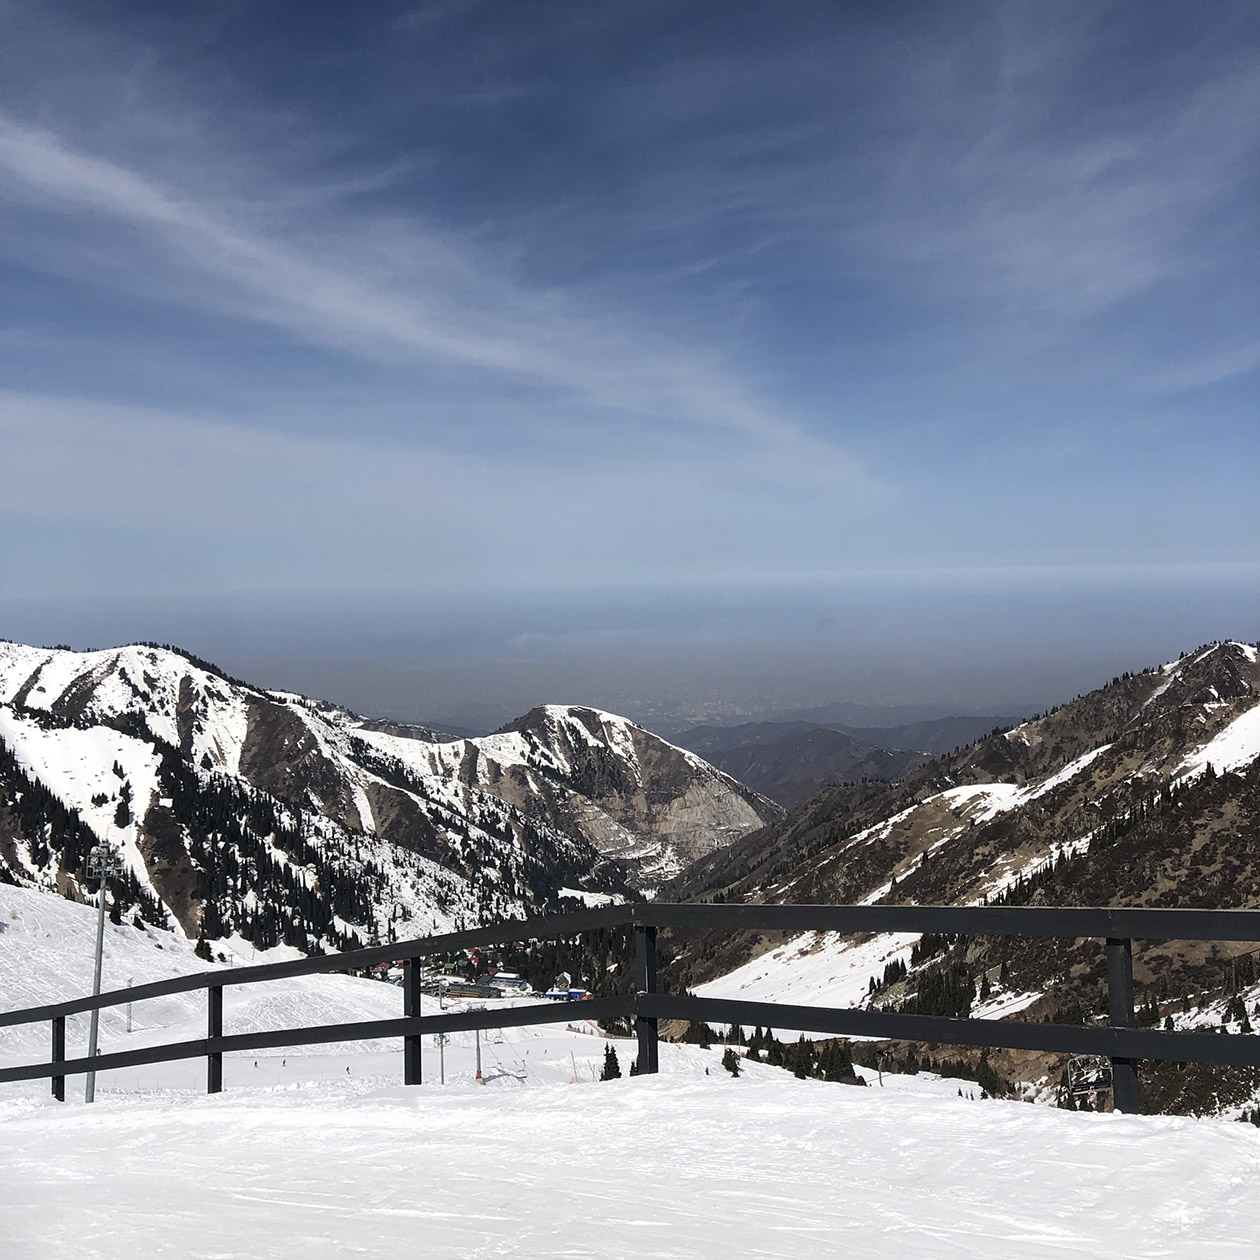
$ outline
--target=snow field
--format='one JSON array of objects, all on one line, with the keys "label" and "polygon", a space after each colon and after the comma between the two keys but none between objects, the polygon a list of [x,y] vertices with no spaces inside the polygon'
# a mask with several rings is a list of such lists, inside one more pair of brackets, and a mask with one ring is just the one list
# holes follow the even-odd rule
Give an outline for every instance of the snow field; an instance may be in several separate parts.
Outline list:
[{"label": "snow field", "polygon": [[[36,722],[0,709],[0,735],[9,745],[21,766],[51,790],[64,803],[69,803],[93,832],[120,847],[126,867],[146,890],[155,893],[136,841],[138,817],[142,817],[156,797],[159,759],[150,745],[105,727],[42,730]],[[133,821],[122,829],[115,825],[114,817],[122,782],[112,771],[117,762],[132,788]],[[92,804],[93,795],[109,798],[103,805]],[[44,874],[31,867],[32,875]],[[20,845],[29,854],[29,845]]]},{"label": "snow field", "polygon": [[[424,1039],[424,1086],[403,1088],[398,1040],[225,1057],[225,1094],[206,1097],[201,1059],[100,1074],[94,1106],[82,1104],[82,1078],[70,1078],[67,1104],[52,1103],[45,1080],[0,1086],[0,1254],[7,1260],[163,1257],[519,1256],[795,1257],[820,1255],[1039,1260],[1100,1257],[1253,1257],[1260,1218],[1260,1134],[1250,1124],[1071,1113],[1017,1103],[959,1099],[959,1081],[861,1072],[870,1088],[798,1080],[779,1068],[745,1063],[739,1080],[720,1069],[721,1048],[661,1045],[661,1076],[596,1083],[606,1045],[614,1044],[624,1072],[636,1050],[631,1040],[608,1041],[584,1024],[482,1033],[482,1084],[475,1083],[475,1034],[457,1033],[445,1049],[446,1085],[438,1085],[438,1051]],[[36,891],[0,887],[0,1000],[9,1008],[78,995],[89,988],[93,911]],[[224,990],[227,1031],[397,1015],[402,993],[378,982],[323,976]],[[789,979],[799,972],[826,1001],[845,1002],[914,937],[820,951],[805,937],[754,963],[742,994],[800,1000]],[[107,986],[205,968],[181,937],[110,926]],[[136,1005],[134,1033],[123,1032],[121,1011],[104,1019],[104,1048],[204,1036],[205,995],[196,992]],[[0,1030],[0,1063],[46,1054],[47,1027]]]},{"label": "snow field", "polygon": [[133,1257],[324,1257],[423,1255],[430,1257],[774,1257],[831,1256],[989,1260],[1253,1256],[1260,1219],[1260,1134],[1250,1126],[1178,1119],[1069,1114],[1018,1104],[796,1080],[781,1070],[753,1065],[737,1080],[720,1071],[717,1052],[663,1045],[661,1076],[561,1088],[483,1089],[471,1084],[408,1089],[369,1079],[197,1099],[107,1098],[90,1109],[24,1100],[0,1102],[0,1231],[8,1260]]},{"label": "snow field", "polygon": [[835,933],[810,933],[799,935],[772,952],[758,956],[732,972],[694,988],[698,996],[753,1001],[776,1001],[788,1004],[845,1007],[858,1007],[866,999],[871,975],[881,976],[887,964],[897,958],[908,962],[912,947],[921,938],[919,933],[886,934],[855,943]]},{"label": "snow field", "polygon": [[1177,769],[1177,778],[1184,778],[1203,773],[1209,764],[1219,771],[1234,771],[1249,765],[1260,756],[1260,703],[1239,716],[1212,739],[1186,758]]},{"label": "snow field", "polygon": [[20,644],[0,643],[0,700],[10,702],[37,669],[37,683],[26,693],[27,707],[49,709],[53,701],[81,677],[96,680],[87,712],[137,713],[155,735],[176,746],[180,742],[176,715],[183,678],[191,679],[197,698],[198,721],[193,731],[192,760],[199,761],[204,753],[220,769],[236,773],[248,722],[241,690],[197,667],[174,652],[136,645],[91,652],[31,648]]},{"label": "snow field", "polygon": [[[96,911],[34,890],[0,886],[0,1009],[17,1009],[79,997],[91,991]],[[224,990],[224,1029],[227,1034],[401,1017],[402,989],[390,984],[331,974],[249,985],[227,985]],[[402,1076],[401,1041],[392,1039],[224,1056],[225,1088],[286,1086],[347,1076]],[[575,1030],[520,1028],[482,1034],[483,1075],[490,1080],[567,1083],[574,1075],[590,1080],[592,1063],[602,1062],[603,1041],[585,1020]],[[181,936],[106,922],[103,989],[109,990],[216,968],[200,959]],[[101,1014],[100,1045],[103,1053],[205,1037],[207,1000],[203,990],[134,1003],[129,1034],[125,1006],[107,1008]],[[195,1059],[101,1073],[97,1079],[97,1094],[151,1090],[205,1090],[205,1060]],[[49,1052],[49,1025],[41,1023],[0,1028],[0,1067],[43,1059]],[[446,1052],[449,1079],[474,1077],[476,1040],[472,1032],[454,1034]],[[67,1018],[67,1050],[72,1056],[86,1053],[89,1015]],[[239,950],[233,964],[278,961],[297,954],[284,946],[255,956],[247,945]],[[48,1094],[47,1081],[0,1085],[0,1099]],[[438,1052],[427,1036],[423,1045],[426,1078],[438,1079]],[[438,998],[424,995],[422,1014],[438,1013]],[[82,1096],[82,1077],[67,1081],[68,1096]],[[446,1009],[460,1010],[481,1004],[457,1002]]]},{"label": "snow field", "polygon": [[[43,891],[0,885],[0,1009],[13,1010],[76,998],[91,993],[97,915],[94,906],[77,904]],[[180,933],[136,929],[129,924],[115,925],[106,920],[102,988],[108,990],[185,975],[209,967]],[[204,1026],[204,995],[183,994],[135,1004],[132,1022],[139,1028],[151,1025],[163,1028],[189,1022],[198,1011]],[[0,1028],[0,1062],[8,1064],[47,1054],[49,1031],[46,1023]],[[115,1039],[125,1029],[125,1009],[112,1007],[101,1014],[101,1049],[116,1049]],[[88,1016],[67,1018],[67,1047],[70,1052],[86,1052]]]}]

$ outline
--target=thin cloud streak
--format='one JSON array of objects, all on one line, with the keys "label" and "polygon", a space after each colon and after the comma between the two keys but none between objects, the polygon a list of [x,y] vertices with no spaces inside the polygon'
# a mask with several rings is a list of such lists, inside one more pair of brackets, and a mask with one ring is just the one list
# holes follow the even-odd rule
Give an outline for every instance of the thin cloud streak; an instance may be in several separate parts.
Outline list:
[{"label": "thin cloud streak", "polygon": [[[743,51],[669,63],[619,90],[623,149],[631,155],[664,128],[686,158],[636,169],[636,195],[617,218],[626,235],[687,239],[694,252],[678,257],[675,275],[717,273],[729,300],[752,309],[766,298],[758,269],[741,265],[761,251],[810,251],[812,265],[841,289],[846,280],[869,282],[897,304],[946,306],[961,337],[985,359],[986,375],[1003,375],[1032,356],[1053,357],[1142,302],[1170,303],[1195,284],[1227,293],[1238,284],[1230,263],[1251,240],[1250,187],[1260,166],[1260,60],[1245,43],[1212,63],[1176,62],[1158,102],[1095,97],[1104,15],[1093,6],[1050,12],[1036,6],[1006,6],[973,29],[941,31],[941,42],[903,37],[891,57],[884,32],[858,29],[839,64],[821,72],[805,49]],[[1185,361],[1188,375],[1204,356],[1203,335],[1188,327],[1173,345],[1123,345],[1108,327],[1111,378],[1146,377]],[[995,44],[992,73],[977,73],[975,45]],[[1211,383],[1251,370],[1223,358]],[[745,100],[772,102],[771,120],[748,110]],[[839,78],[856,84],[849,95],[832,85]]]},{"label": "thin cloud streak", "polygon": [[[375,444],[277,432],[174,413],[12,393],[0,395],[0,439],[7,456],[0,468],[0,500],[11,521],[91,526],[94,535],[151,529],[159,521],[186,542],[185,551],[217,557],[224,587],[343,590],[387,586],[566,586],[576,589],[607,583],[611,561],[619,581],[745,580],[757,569],[772,568],[786,529],[795,534],[804,555],[839,531],[862,538],[875,491],[836,500],[832,487],[802,485],[793,453],[772,466],[766,453],[725,451],[681,459],[674,452],[628,464],[614,452],[576,466],[427,450],[415,444]],[[195,479],[199,509],[189,514],[190,477]],[[141,585],[161,588],[160,575],[145,573]]]},{"label": "thin cloud streak", "polygon": [[[137,253],[159,242],[161,263],[171,273],[162,287],[168,300],[215,308],[369,360],[421,360],[537,380],[591,403],[670,423],[685,422],[732,431],[796,454],[807,477],[817,476],[820,466],[849,487],[875,486],[874,480],[843,450],[768,412],[705,354],[669,346],[580,307],[561,293],[528,291],[499,274],[455,237],[412,224],[378,231],[372,223],[336,225],[338,237],[369,240],[370,250],[349,256],[325,240],[322,255],[308,256],[233,220],[223,209],[165,189],[136,171],[67,147],[59,138],[0,116],[0,169],[8,174],[7,195],[74,217],[108,215],[149,235]],[[141,272],[135,283],[162,284],[162,277]],[[188,288],[189,273],[209,282]],[[409,284],[399,292],[395,278],[401,273]]]},{"label": "thin cloud streak", "polygon": [[1086,321],[1164,283],[1220,264],[1216,240],[1203,223],[1228,194],[1241,193],[1255,172],[1260,140],[1253,121],[1260,109],[1260,65],[1253,57],[1245,67],[1192,88],[1154,112],[1121,121],[1079,119],[1071,130],[1048,131],[1043,120],[1068,84],[1038,81],[1002,85],[990,100],[982,94],[921,101],[920,117],[930,120],[934,103],[942,122],[911,138],[899,180],[889,188],[888,212],[872,243],[924,272],[923,279],[1015,312],[1049,316],[1068,325]]}]

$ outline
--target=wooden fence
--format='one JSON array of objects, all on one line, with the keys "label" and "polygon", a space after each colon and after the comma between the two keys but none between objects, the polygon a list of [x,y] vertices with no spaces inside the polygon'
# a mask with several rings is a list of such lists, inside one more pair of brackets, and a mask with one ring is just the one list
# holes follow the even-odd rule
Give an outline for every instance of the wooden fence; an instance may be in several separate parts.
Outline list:
[{"label": "wooden fence", "polygon": [[[47,1021],[52,1031],[49,1060],[0,1069],[0,1082],[51,1078],[54,1097],[64,1100],[66,1076],[192,1058],[206,1059],[208,1093],[222,1090],[222,1060],[225,1053],[383,1038],[402,1038],[404,1082],[421,1082],[421,1036],[440,1033],[567,1022],[574,1018],[632,1020],[637,1034],[639,1073],[658,1072],[658,1023],[662,1018],[762,1026],[795,1031],[1103,1056],[1111,1059],[1114,1106],[1120,1111],[1138,1111],[1138,1062],[1143,1059],[1260,1067],[1260,1036],[1136,1028],[1132,958],[1133,939],[1260,942],[1260,910],[1233,910],[989,907],[667,904],[647,901],[543,918],[510,920],[486,927],[349,952],[271,964],[210,971],[23,1010],[0,1012],[0,1027]],[[657,986],[657,929],[859,933],[947,933],[964,935],[1099,939],[1105,943],[1110,1025],[1104,1027],[934,1016],[698,997],[661,992]],[[636,991],[629,995],[420,1016],[420,959],[465,949],[533,940],[569,939],[591,930],[632,927],[636,942]],[[357,970],[399,960],[403,960],[402,1017],[246,1034],[223,1032],[223,987],[269,982],[305,975]],[[69,1015],[197,989],[207,992],[207,1030],[204,1038],[67,1060],[64,1023]]]}]

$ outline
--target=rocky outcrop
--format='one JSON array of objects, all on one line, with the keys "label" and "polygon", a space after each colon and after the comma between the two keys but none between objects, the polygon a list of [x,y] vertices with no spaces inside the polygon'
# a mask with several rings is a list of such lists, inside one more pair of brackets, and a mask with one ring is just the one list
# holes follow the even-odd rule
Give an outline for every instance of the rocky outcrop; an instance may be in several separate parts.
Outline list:
[{"label": "rocky outcrop", "polygon": [[688,864],[781,816],[779,807],[695,756],[623,718],[584,706],[540,706],[491,736],[468,743],[477,747],[474,765],[478,786],[513,802],[543,798],[602,853],[625,866],[637,887],[650,891]]},{"label": "rocky outcrop", "polygon": [[346,773],[320,739],[313,723],[305,720],[301,710],[263,696],[249,696],[246,701],[248,723],[239,758],[239,773],[246,781],[297,808],[313,808],[351,831],[363,831],[364,825]]}]

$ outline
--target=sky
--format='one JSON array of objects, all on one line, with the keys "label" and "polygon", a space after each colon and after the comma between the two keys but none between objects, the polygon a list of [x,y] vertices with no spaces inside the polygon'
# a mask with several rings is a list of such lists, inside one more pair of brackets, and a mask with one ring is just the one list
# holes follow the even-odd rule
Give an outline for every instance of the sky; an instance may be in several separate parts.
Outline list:
[{"label": "sky", "polygon": [[39,642],[176,641],[241,673],[397,716],[484,726],[542,700],[588,700],[659,718],[759,714],[828,702],[1007,713],[1037,708],[1217,637],[1260,638],[1260,283],[1260,11],[1251,3],[797,3],[489,0],[122,3],[0,0],[0,635]]}]

